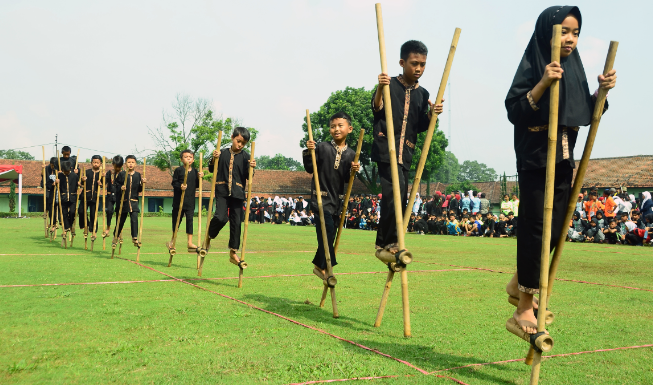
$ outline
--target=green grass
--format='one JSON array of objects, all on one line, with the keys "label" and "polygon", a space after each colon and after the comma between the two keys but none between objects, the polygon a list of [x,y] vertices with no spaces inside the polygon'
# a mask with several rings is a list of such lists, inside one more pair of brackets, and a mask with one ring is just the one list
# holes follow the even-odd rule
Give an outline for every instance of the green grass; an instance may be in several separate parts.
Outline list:
[{"label": "green grass", "polygon": [[[178,383],[273,384],[373,376],[399,376],[372,382],[384,384],[454,384],[450,379],[428,376],[402,363],[221,296],[178,281],[124,259],[111,259],[110,242],[104,252],[99,239],[93,253],[84,249],[80,230],[74,248],[66,250],[43,236],[41,219],[0,219],[0,285],[134,281],[149,281],[140,283],[15,287],[0,287],[0,382],[4,384],[27,383]],[[343,233],[336,273],[380,273],[339,275],[337,290],[340,319],[332,318],[330,300],[325,308],[318,308],[323,283],[311,274],[311,262],[316,245],[314,228],[251,224],[248,240],[248,263],[243,288],[237,289],[237,279],[197,279],[196,255],[184,253],[184,239],[178,238],[179,251],[169,269],[165,242],[169,237],[170,218],[146,218],[141,263],[154,269],[401,359],[429,372],[452,377],[469,384],[528,384],[530,369],[522,361],[442,371],[464,365],[523,358],[528,346],[503,328],[514,309],[507,303],[504,287],[515,265],[515,240],[408,235],[406,241],[417,260],[409,268],[412,338],[404,339],[399,274],[395,278],[381,328],[373,326],[387,270],[373,255],[374,233],[355,230]],[[557,319],[549,329],[556,343],[551,354],[558,354],[652,344],[653,292],[561,281],[556,281],[551,306]],[[651,248],[581,244],[567,244],[558,277],[653,290],[653,273]],[[653,383],[653,347],[551,358],[542,364],[541,384],[616,384]],[[204,266],[203,278],[236,278],[239,269],[227,262],[227,228],[215,241]],[[134,261],[137,249],[125,242],[121,257]],[[453,266],[488,268],[506,273],[457,269]]]}]

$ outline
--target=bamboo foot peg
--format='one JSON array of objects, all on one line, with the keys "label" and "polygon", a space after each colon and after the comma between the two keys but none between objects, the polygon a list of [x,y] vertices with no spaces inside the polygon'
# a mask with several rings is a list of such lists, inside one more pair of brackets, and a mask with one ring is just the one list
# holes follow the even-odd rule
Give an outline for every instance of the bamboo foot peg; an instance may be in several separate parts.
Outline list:
[{"label": "bamboo foot peg", "polygon": [[313,273],[319,278],[325,282],[325,286],[331,288],[335,287],[337,283],[337,278],[336,280],[335,276],[325,277],[321,270],[319,268],[315,267],[314,266]]},{"label": "bamboo foot peg", "polygon": [[[545,325],[549,325],[553,323],[555,317],[553,313],[547,308],[546,310],[545,317]],[[508,298],[508,302],[517,308],[519,301],[520,300],[516,297],[510,296]],[[532,309],[534,310],[534,314],[537,319],[538,316],[538,309]]]},{"label": "bamboo foot peg", "polygon": [[187,248],[187,252],[190,253],[197,253],[199,252],[199,248]]},{"label": "bamboo foot peg", "polygon": [[392,263],[399,264],[405,266],[411,263],[413,258],[412,254],[406,250],[401,250],[395,254],[394,254],[389,251],[385,249],[377,249],[375,254],[378,259],[387,264]]},{"label": "bamboo foot peg", "polygon": [[248,267],[247,262],[243,261],[237,262],[236,260],[232,258],[230,258],[230,263],[231,263],[239,267],[240,269],[244,269]]},{"label": "bamboo foot peg", "polygon": [[534,349],[539,352],[548,352],[552,350],[553,345],[553,341],[552,337],[544,332],[540,332],[536,334],[529,334],[523,331],[517,320],[512,317],[506,321],[506,329],[527,342],[529,342]]}]

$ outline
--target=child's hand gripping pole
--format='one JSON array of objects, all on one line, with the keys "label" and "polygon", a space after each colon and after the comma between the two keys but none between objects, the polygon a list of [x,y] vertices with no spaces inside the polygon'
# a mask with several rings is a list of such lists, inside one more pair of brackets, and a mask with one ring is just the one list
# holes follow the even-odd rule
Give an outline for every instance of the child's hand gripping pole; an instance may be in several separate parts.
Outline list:
[{"label": "child's hand gripping pole", "polygon": [[[125,191],[127,190],[122,190],[121,194],[120,205],[118,214],[119,214],[116,220],[116,224],[114,230],[114,237],[112,243],[112,254],[111,258],[113,260],[116,247],[119,241],[120,237],[122,233],[122,229],[118,232],[120,225],[122,214],[124,199]],[[126,186],[127,179],[128,173],[125,169],[125,178],[123,186]],[[119,174],[115,176],[118,178]],[[123,227],[124,229],[124,224]]]},{"label": "child's hand gripping pole", "polygon": [[43,160],[43,172],[42,170],[43,178],[43,193],[44,211],[43,215],[44,221],[45,234],[45,238],[48,238],[48,221],[47,198],[46,194],[47,192],[46,177],[46,173],[45,169],[46,165],[45,158],[45,151],[44,146],[42,146]]},{"label": "child's hand gripping pole", "polygon": [[[420,188],[421,178],[428,155],[433,135],[439,115],[438,113],[433,112],[430,120],[428,129],[420,157],[413,184],[410,193],[408,204],[404,213],[403,222],[404,228],[404,232],[406,232],[416,195]],[[453,61],[461,31],[461,28],[456,28],[454,34],[438,92],[434,105],[442,103],[443,97]]]},{"label": "child's hand gripping pole", "polygon": [[[321,191],[319,181],[318,170],[314,148],[310,150],[312,160],[313,170],[313,176],[321,228],[323,245],[327,269],[324,283],[331,289],[331,293],[333,312],[333,317],[338,318],[339,317],[335,292],[335,287],[337,281],[333,273],[329,248],[329,242],[325,225],[325,219],[321,196]],[[306,116],[308,136],[309,141],[313,141],[313,137],[309,111],[307,108],[306,112]]]},{"label": "child's hand gripping pole", "polygon": [[[139,262],[140,258],[140,254],[142,242],[143,221],[144,217],[144,213],[145,191],[145,185],[143,184],[142,190],[141,195],[142,193],[142,201],[140,210],[141,212],[141,218],[138,235],[137,246],[138,248],[136,261]],[[143,180],[146,176],[146,156],[143,159]]]},{"label": "child's hand gripping pole", "polygon": [[[209,208],[207,216],[206,231],[205,235],[204,240],[198,252],[199,257],[201,257],[198,269],[198,276],[202,276],[202,269],[205,257],[208,253],[208,246],[210,237],[209,232],[210,221],[211,221],[213,210],[213,202],[215,194],[215,187],[217,176],[217,171],[218,167],[219,157],[214,159],[213,173],[210,187],[210,191]],[[216,150],[220,150],[222,138],[222,131],[219,131],[218,135],[218,139],[216,145]]]},{"label": "child's hand gripping pole", "polygon": [[[61,199],[60,183],[58,184],[57,185],[57,190],[58,202],[60,217],[60,223],[62,227],[62,242],[63,246],[67,249],[67,245],[66,232],[65,225],[63,219],[63,215]],[[57,150],[57,158],[59,169],[60,172],[61,170],[61,163],[59,153]],[[55,179],[59,181],[59,177],[57,173],[57,178]]]},{"label": "child's hand gripping pole", "polygon": [[[186,190],[182,189],[177,218],[175,228],[172,239],[168,244],[167,242],[168,250],[170,255],[168,267],[170,267],[172,263],[173,258],[176,253],[175,245],[180,223],[181,215],[182,214],[185,195]],[[184,164],[185,173],[183,182],[183,186],[187,184],[188,166]]]},{"label": "child's hand gripping pole", "polygon": [[[338,254],[337,253],[338,248],[342,230],[344,225],[344,222],[346,218],[347,206],[355,178],[356,174],[352,169],[346,193],[343,200],[343,206],[340,217],[338,229],[334,246],[334,253]],[[364,139],[365,130],[362,127],[360,130],[359,137],[355,157],[353,162],[358,164],[363,141]],[[324,307],[325,302],[328,288],[325,284],[319,307]]]},{"label": "child's hand gripping pole", "polygon": [[[404,230],[401,205],[402,199],[400,191],[394,130],[390,92],[389,86],[382,86],[385,115],[386,119],[388,150],[392,179],[394,206],[398,244],[400,252],[405,250]],[[400,269],[401,278],[404,327],[404,336],[410,338],[411,334],[407,274],[405,267]],[[382,73],[387,74],[387,65],[384,32],[381,5],[381,3],[375,4],[380,57]],[[380,326],[388,293],[394,273],[394,271],[390,270],[375,323],[375,326]]]},{"label": "child's hand gripping pole", "polygon": [[[203,177],[199,177],[199,183],[198,206],[198,244],[197,242],[198,248],[202,246],[201,242],[202,226],[201,227],[202,219],[202,199],[203,201],[202,192],[202,185]],[[199,165],[199,171],[203,173],[203,152],[200,152]],[[198,253],[197,260],[197,267],[199,270],[200,257]]]},{"label": "child's hand gripping pole", "polygon": [[[247,200],[245,220],[244,225],[244,229],[242,246],[240,259],[241,265],[240,263],[239,275],[238,288],[242,288],[243,268],[248,266],[245,262],[245,253],[247,240],[249,219],[249,214],[251,203],[251,196],[253,173],[254,169],[250,165],[248,173],[247,188],[247,194],[246,198]],[[255,142],[252,142],[251,149],[250,159],[253,160],[255,159]]]},{"label": "child's hand gripping pole", "polygon": [[102,173],[101,177],[102,183],[102,197],[103,203],[102,207],[103,217],[103,244],[102,249],[105,250],[106,248],[106,234],[105,236],[106,228],[106,188],[107,190],[106,183],[106,159],[103,155],[102,159],[103,163],[102,168]]}]

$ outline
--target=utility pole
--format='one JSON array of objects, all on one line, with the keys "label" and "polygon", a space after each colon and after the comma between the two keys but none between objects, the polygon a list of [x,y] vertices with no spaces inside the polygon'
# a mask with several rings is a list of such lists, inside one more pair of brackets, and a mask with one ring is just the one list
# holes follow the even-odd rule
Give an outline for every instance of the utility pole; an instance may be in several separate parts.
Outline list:
[{"label": "utility pole", "polygon": [[58,134],[55,134],[55,153],[59,152],[58,151]]}]

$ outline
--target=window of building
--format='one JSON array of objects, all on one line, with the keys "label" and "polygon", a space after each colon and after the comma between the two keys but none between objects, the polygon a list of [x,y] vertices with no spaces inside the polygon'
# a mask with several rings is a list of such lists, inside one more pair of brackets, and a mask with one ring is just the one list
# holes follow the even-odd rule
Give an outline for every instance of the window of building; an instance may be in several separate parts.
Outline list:
[{"label": "window of building", "polygon": [[28,212],[43,212],[44,210],[43,196],[41,195],[29,195],[28,198]]},{"label": "window of building", "polygon": [[159,212],[159,208],[164,208],[164,199],[162,198],[148,198],[148,212]]}]

